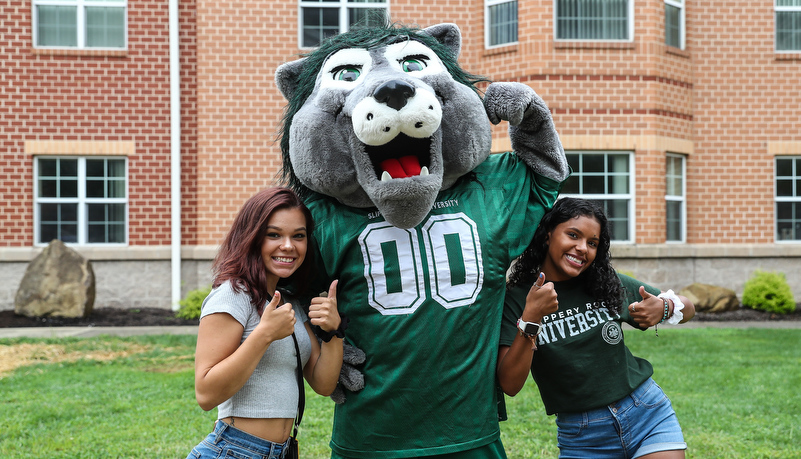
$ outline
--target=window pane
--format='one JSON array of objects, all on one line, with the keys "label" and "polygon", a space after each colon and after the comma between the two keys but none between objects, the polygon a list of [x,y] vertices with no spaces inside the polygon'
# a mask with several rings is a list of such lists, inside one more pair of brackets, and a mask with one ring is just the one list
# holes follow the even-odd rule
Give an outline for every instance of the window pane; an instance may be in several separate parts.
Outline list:
[{"label": "window pane", "polygon": [[613,194],[628,194],[629,190],[629,179],[628,175],[613,175],[609,177],[609,187],[608,193]]},{"label": "window pane", "polygon": [[665,43],[669,46],[680,48],[681,46],[681,36],[680,17],[681,9],[672,5],[665,4]]},{"label": "window pane", "polygon": [[58,170],[58,174],[62,177],[71,177],[78,178],[78,159],[60,159],[56,161],[58,161],[59,165]]},{"label": "window pane", "polygon": [[352,8],[348,10],[349,18],[349,26],[352,28],[361,27],[380,26],[386,23],[386,10],[381,8]]},{"label": "window pane", "polygon": [[99,159],[101,160],[93,159],[86,159],[86,173],[87,177],[98,177],[100,178],[105,177],[105,160]]},{"label": "window pane", "polygon": [[801,11],[776,11],[776,50],[783,51],[794,51],[801,50]]},{"label": "window pane", "polygon": [[86,196],[89,198],[100,198],[105,197],[104,193],[105,189],[105,181],[101,180],[86,180]]},{"label": "window pane", "polygon": [[682,223],[681,213],[682,203],[679,201],[667,201],[666,213],[667,241],[681,241],[682,239],[681,231]]},{"label": "window pane", "polygon": [[77,7],[71,6],[51,6],[39,5],[37,8],[38,17],[37,32],[37,46],[52,46],[73,47],[77,47]]},{"label": "window pane", "polygon": [[602,154],[583,154],[582,157],[582,172],[587,173],[594,172],[598,172],[602,173],[605,172],[605,165],[606,155]]},{"label": "window pane", "polygon": [[58,197],[64,198],[71,197],[78,197],[78,183],[77,179],[62,179],[59,183],[59,190]]},{"label": "window pane", "polygon": [[629,240],[628,223],[629,218],[628,213],[628,202],[625,200],[602,200],[606,214],[610,225],[610,231],[613,240]]},{"label": "window pane", "polygon": [[54,239],[58,239],[64,242],[77,242],[77,204],[40,204],[40,243],[47,243]]},{"label": "window pane", "polygon": [[339,32],[339,12],[338,8],[303,8],[303,47],[313,47],[318,45],[325,38],[335,35]]},{"label": "window pane", "polygon": [[494,46],[503,44],[516,42],[518,39],[518,6],[517,1],[513,1],[491,6],[489,8],[490,21],[489,40],[489,45]]},{"label": "window pane", "polygon": [[87,206],[88,222],[88,242],[93,243],[120,243],[124,242],[125,204],[90,204]]},{"label": "window pane", "polygon": [[605,186],[605,178],[602,176],[585,176],[583,182],[583,188],[582,193],[593,194],[605,194],[606,191]]},{"label": "window pane", "polygon": [[123,48],[125,45],[125,17],[123,8],[115,7],[86,7],[86,47]]},{"label": "window pane", "polygon": [[556,4],[557,10],[557,39],[608,40],[623,40],[628,39],[628,0],[557,0]]},{"label": "window pane", "polygon": [[110,159],[106,160],[107,166],[107,177],[124,178],[125,176],[125,161],[121,159]]}]

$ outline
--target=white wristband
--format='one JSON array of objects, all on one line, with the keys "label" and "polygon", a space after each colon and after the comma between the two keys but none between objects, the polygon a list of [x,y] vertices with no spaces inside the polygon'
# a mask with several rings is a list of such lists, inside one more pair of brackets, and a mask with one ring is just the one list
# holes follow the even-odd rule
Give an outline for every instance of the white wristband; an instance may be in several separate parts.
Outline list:
[{"label": "white wristband", "polygon": [[670,288],[667,292],[661,293],[657,297],[673,301],[673,312],[671,316],[667,319],[667,323],[675,325],[680,323],[683,318],[683,313],[681,312],[684,308],[684,304],[680,299]]}]

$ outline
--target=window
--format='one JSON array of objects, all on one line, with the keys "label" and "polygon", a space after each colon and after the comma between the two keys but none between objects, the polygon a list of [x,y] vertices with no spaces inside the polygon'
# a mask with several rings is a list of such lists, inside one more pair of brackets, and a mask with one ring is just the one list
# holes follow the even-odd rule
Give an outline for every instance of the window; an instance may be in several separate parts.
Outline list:
[{"label": "window", "polygon": [[561,194],[566,196],[571,195],[599,202],[603,205],[609,222],[612,240],[622,242],[633,242],[633,191],[632,154],[625,152],[567,152],[568,162],[573,170],[573,174],[564,185]]},{"label": "window", "polygon": [[686,224],[685,179],[685,159],[683,155],[668,154],[666,160],[666,240],[669,242],[685,242]]},{"label": "window", "polygon": [[127,4],[126,0],[33,0],[34,46],[87,49],[124,49],[127,45],[126,40]]},{"label": "window", "polygon": [[118,157],[110,158],[95,157],[81,158],[60,157],[56,158],[38,157],[35,162],[36,191],[35,200],[35,236],[37,244],[46,244],[56,238],[66,243],[85,244],[126,244],[127,200],[126,159]]},{"label": "window", "polygon": [[507,0],[486,0],[485,5],[485,14],[486,46],[490,47],[510,44],[518,42],[518,2]]},{"label": "window", "polygon": [[352,27],[356,25],[364,25],[368,26],[382,23],[387,20],[387,0],[300,0],[300,17],[301,47],[308,48],[318,46],[322,40],[331,36],[348,31]]},{"label": "window", "polygon": [[670,46],[684,50],[684,43],[685,37],[684,30],[685,12],[683,4],[683,0],[665,0],[665,43]]},{"label": "window", "polygon": [[797,157],[777,157],[775,164],[775,173],[776,181],[775,188],[777,241],[801,241],[801,156]]},{"label": "window", "polygon": [[628,0],[556,0],[556,38],[562,40],[631,40],[633,27],[633,4]]},{"label": "window", "polygon": [[797,52],[801,51],[801,0],[776,0],[775,5],[775,47],[777,51],[788,51]]}]

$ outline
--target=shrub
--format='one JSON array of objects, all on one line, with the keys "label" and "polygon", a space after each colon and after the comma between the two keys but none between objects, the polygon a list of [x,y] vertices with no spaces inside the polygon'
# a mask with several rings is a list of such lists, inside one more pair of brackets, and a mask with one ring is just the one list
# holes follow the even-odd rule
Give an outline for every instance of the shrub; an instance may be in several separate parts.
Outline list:
[{"label": "shrub", "polygon": [[756,270],[752,278],[745,282],[742,300],[743,305],[747,307],[772,313],[786,314],[794,311],[796,307],[791,289],[784,274],[780,272],[769,272],[760,270]]},{"label": "shrub", "polygon": [[198,319],[200,316],[202,303],[211,291],[211,286],[207,286],[209,287],[196,289],[188,292],[185,298],[179,301],[180,309],[176,312],[176,316],[183,319]]}]

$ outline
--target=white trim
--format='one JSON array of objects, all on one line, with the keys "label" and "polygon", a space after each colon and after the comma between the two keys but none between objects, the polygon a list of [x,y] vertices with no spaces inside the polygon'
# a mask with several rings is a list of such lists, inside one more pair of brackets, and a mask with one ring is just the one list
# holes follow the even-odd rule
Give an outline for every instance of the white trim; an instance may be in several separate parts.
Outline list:
[{"label": "white trim", "polygon": [[[680,236],[679,240],[673,241],[667,240],[667,231],[666,232],[666,244],[682,244],[686,243],[686,228],[687,224],[686,203],[686,165],[687,159],[685,155],[670,153],[666,153],[666,163],[668,158],[678,158],[681,162],[681,195],[669,195],[667,192],[667,185],[666,183],[665,200],[667,202],[680,202]],[[665,222],[667,230],[667,212]],[[666,182],[667,180],[667,170],[666,172]]]},{"label": "white trim", "polygon": [[[31,5],[31,15],[32,19],[31,30],[33,47],[39,49],[92,50],[119,51],[128,49],[128,0],[32,0]],[[55,6],[76,7],[76,29],[77,37],[76,46],[44,46],[38,44],[38,31],[39,27],[38,6]],[[122,47],[87,47],[85,43],[86,27],[86,7],[122,8],[123,12],[123,43]]]},{"label": "white trim", "polygon": [[331,9],[338,8],[339,28],[338,33],[344,33],[349,30],[348,9],[384,9],[386,18],[390,18],[389,0],[385,0],[381,2],[360,3],[350,2],[349,0],[327,1],[310,1],[298,0],[298,14],[297,41],[299,49],[310,50],[317,46],[304,46],[303,39],[304,32],[303,13],[304,8],[308,8]]},{"label": "white trim", "polygon": [[[485,49],[491,49],[502,48],[502,47],[515,45],[519,43],[519,0],[485,0],[484,5],[484,45]],[[517,24],[518,24],[517,40],[494,45],[490,44],[491,29],[490,18],[490,7],[506,3],[510,3],[513,2],[518,2],[518,20]]]},{"label": "white trim", "polygon": [[169,0],[169,33],[170,89],[170,129],[171,145],[170,149],[171,171],[171,304],[172,310],[178,310],[181,297],[181,228],[181,130],[180,51],[180,40],[179,36],[180,26],[179,19],[178,0]]},{"label": "white trim", "polygon": [[634,35],[635,31],[634,0],[627,0],[627,19],[628,17],[627,31],[628,37],[625,39],[578,39],[568,38],[562,39],[558,38],[557,27],[558,23],[557,4],[558,0],[553,0],[553,37],[554,41],[562,43],[566,42],[589,43],[630,43],[634,41]]}]

